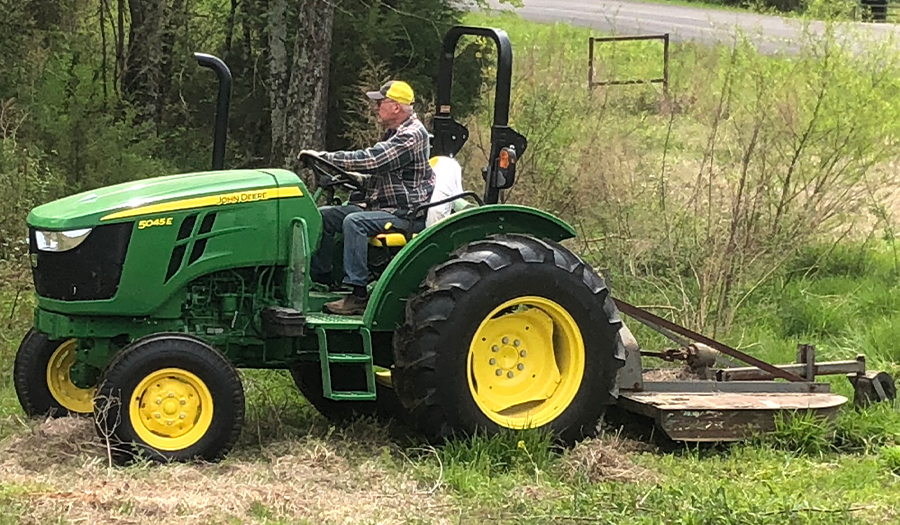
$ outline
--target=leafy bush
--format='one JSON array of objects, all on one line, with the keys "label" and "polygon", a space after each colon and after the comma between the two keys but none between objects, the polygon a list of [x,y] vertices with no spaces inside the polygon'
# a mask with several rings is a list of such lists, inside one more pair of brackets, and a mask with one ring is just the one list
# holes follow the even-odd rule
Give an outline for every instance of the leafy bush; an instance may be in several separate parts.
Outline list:
[{"label": "leafy bush", "polygon": [[16,130],[25,117],[11,100],[0,106],[0,187],[5,188],[4,198],[0,200],[0,261],[20,261],[28,254],[27,230],[24,224],[24,219],[30,209],[60,192],[60,181],[48,167],[41,152],[34,148],[30,148],[19,143],[16,137]]},{"label": "leafy bush", "polygon": [[[768,283],[784,275],[786,266],[804,247],[859,237],[861,228],[888,228],[890,222],[873,216],[870,203],[896,185],[897,177],[889,167],[896,158],[900,132],[900,56],[888,43],[859,41],[852,51],[828,24],[823,32],[804,32],[798,55],[788,60],[763,55],[738,34],[735,47],[713,49],[687,44],[672,45],[668,96],[655,86],[585,87],[585,43],[590,32],[562,25],[534,27],[507,16],[473,22],[506,27],[517,47],[511,124],[529,138],[529,146],[519,164],[517,185],[505,194],[508,201],[540,207],[573,222],[580,234],[575,246],[598,266],[609,269],[618,295],[626,299],[648,295],[677,321],[713,335],[729,330],[739,309]],[[623,44],[598,44],[595,54],[597,78],[653,78],[661,73],[662,56],[660,43]],[[485,160],[490,111],[483,111],[469,121],[472,145],[463,154],[469,186],[481,185],[478,175]],[[815,313],[801,311],[800,319],[785,328],[786,334],[841,329],[844,312],[832,319],[802,319]],[[866,268],[849,266],[847,271],[860,272]]]},{"label": "leafy bush", "polygon": [[882,448],[879,453],[880,461],[884,468],[888,469],[896,473],[900,474],[900,446],[891,446]]},{"label": "leafy bush", "polygon": [[814,455],[820,455],[834,450],[833,439],[833,427],[829,422],[821,420],[812,413],[799,412],[789,414],[777,413],[775,421],[775,430],[763,438],[765,442],[775,447],[803,454]]},{"label": "leafy bush", "polygon": [[[400,0],[387,4],[376,1],[345,2],[336,12],[332,49],[327,141],[330,149],[368,146],[348,141],[346,131],[369,123],[368,118],[372,112],[363,94],[365,90],[377,89],[384,82],[395,77],[410,82],[416,92],[416,108],[422,118],[434,110],[431,106],[436,93],[436,83],[442,40],[447,30],[460,22],[462,12],[454,2],[443,0]],[[467,116],[478,103],[483,75],[480,57],[484,51],[494,45],[467,38],[460,41],[454,66],[453,109],[457,118]]]},{"label": "leafy bush", "polygon": [[900,444],[900,403],[894,402],[877,403],[863,409],[856,410],[849,407],[841,412],[835,423],[835,447],[844,452],[859,452],[872,453],[880,448],[889,447]]}]

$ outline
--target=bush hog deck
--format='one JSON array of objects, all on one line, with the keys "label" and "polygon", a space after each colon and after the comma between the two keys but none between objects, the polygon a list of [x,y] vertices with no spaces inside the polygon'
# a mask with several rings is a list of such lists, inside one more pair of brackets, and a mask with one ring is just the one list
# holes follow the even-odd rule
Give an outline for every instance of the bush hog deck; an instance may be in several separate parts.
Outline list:
[{"label": "bush hog deck", "polygon": [[[847,400],[814,380],[820,373],[850,373],[862,401],[893,397],[893,383],[887,375],[866,373],[864,360],[819,364],[807,349],[799,365],[774,367],[613,299],[601,276],[559,242],[575,237],[575,230],[560,219],[535,208],[499,203],[500,192],[514,185],[517,159],[526,152],[527,140],[508,125],[513,50],[503,30],[455,26],[445,37],[440,65],[432,154],[451,161],[466,141],[469,132],[451,117],[450,93],[455,49],[460,36],[473,35],[491,38],[498,48],[496,92],[489,161],[483,170],[484,192],[468,192],[413,209],[413,217],[423,217],[430,207],[452,202],[454,214],[420,231],[387,230],[370,240],[371,294],[364,316],[337,316],[323,313],[322,305],[347,293],[313,284],[308,265],[321,236],[322,220],[316,205],[334,202],[336,190],[353,184],[343,171],[313,156],[303,159],[318,179],[315,193],[294,173],[282,169],[224,170],[224,146],[231,75],[221,59],[197,54],[200,64],[217,71],[220,86],[212,171],[139,180],[78,194],[35,208],[27,218],[37,300],[34,323],[17,352],[14,376],[18,397],[27,415],[94,414],[100,432],[113,438],[123,460],[138,452],[159,460],[218,459],[230,450],[242,429],[245,398],[237,368],[288,368],[302,394],[325,416],[339,421],[357,414],[399,417],[413,422],[425,437],[435,440],[482,431],[542,427],[569,443],[594,433],[606,407],[618,403],[623,409],[650,416],[675,440],[737,440],[752,431],[771,428],[775,412],[807,408],[828,415]],[[701,381],[644,381],[641,351],[620,317],[621,311],[681,341],[682,349],[650,355],[685,360],[701,372]],[[753,368],[715,369],[723,355],[743,361]]]}]

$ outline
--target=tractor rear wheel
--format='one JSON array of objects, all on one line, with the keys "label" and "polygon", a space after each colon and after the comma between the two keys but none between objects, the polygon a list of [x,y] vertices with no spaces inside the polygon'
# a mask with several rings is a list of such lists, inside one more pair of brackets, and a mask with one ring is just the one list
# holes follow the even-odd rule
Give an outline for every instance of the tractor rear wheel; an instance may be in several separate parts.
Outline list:
[{"label": "tractor rear wheel", "polygon": [[581,259],[557,243],[520,235],[507,235],[469,244],[458,250],[452,259],[430,270],[419,291],[407,304],[405,325],[395,333],[395,370],[392,378],[399,397],[425,436],[436,441],[455,434],[494,433],[502,429],[545,428],[566,444],[594,434],[607,404],[615,403],[616,373],[625,361],[615,339],[622,322],[603,280]]},{"label": "tractor rear wheel", "polygon": [[51,341],[47,335],[30,329],[20,345],[16,355],[14,367],[14,381],[16,393],[23,409],[28,416],[43,416],[60,417],[79,414],[91,414],[93,405],[92,401],[96,388],[81,388],[72,382],[70,370],[76,358],[77,343],[75,339]]},{"label": "tractor rear wheel", "polygon": [[114,444],[122,444],[125,448],[120,460],[142,453],[157,461],[184,461],[196,458],[213,461],[219,459],[231,449],[240,434],[245,409],[243,388],[237,372],[230,362],[215,348],[197,339],[181,334],[158,334],[135,341],[117,354],[104,373],[94,404],[95,417],[101,438],[109,437]]}]

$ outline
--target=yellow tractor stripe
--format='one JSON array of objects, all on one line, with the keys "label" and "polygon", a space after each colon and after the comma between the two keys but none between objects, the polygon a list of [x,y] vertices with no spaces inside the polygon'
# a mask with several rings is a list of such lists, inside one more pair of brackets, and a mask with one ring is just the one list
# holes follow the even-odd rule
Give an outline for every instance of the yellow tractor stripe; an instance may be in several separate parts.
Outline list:
[{"label": "yellow tractor stripe", "polygon": [[180,200],[132,208],[107,215],[101,218],[101,221],[118,219],[142,215],[168,212],[196,208],[255,202],[280,198],[299,197],[303,195],[299,187],[272,187],[253,190],[228,193]]}]

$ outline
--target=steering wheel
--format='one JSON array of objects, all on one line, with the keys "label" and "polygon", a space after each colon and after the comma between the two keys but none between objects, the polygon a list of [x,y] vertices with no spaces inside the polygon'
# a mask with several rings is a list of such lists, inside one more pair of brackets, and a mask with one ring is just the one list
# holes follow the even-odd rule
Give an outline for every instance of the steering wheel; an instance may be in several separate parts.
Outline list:
[{"label": "steering wheel", "polygon": [[317,178],[317,185],[333,194],[335,188],[342,186],[348,189],[361,191],[365,191],[364,187],[358,183],[349,175],[347,171],[318,156],[304,153],[300,155],[300,160],[316,174]]}]

